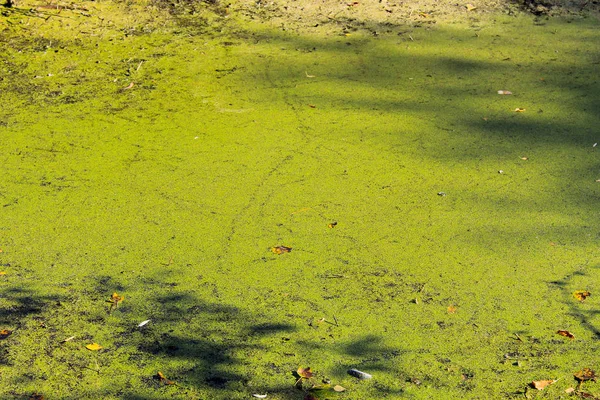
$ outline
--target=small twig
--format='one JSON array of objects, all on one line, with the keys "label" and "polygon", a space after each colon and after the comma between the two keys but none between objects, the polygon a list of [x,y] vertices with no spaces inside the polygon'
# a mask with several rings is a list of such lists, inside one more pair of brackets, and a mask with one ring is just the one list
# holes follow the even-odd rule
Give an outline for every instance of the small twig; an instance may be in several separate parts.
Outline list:
[{"label": "small twig", "polygon": [[141,67],[144,61],[143,60],[141,61],[140,62],[136,70],[136,72],[139,71],[139,70]]}]

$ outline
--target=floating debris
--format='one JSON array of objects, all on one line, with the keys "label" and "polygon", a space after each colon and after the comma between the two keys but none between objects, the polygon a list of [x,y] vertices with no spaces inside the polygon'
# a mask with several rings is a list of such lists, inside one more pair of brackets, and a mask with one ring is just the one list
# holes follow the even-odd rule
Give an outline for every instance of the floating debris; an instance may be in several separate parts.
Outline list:
[{"label": "floating debris", "polygon": [[361,380],[363,380],[372,379],[372,375],[369,374],[355,369],[349,369],[347,372],[348,374]]}]

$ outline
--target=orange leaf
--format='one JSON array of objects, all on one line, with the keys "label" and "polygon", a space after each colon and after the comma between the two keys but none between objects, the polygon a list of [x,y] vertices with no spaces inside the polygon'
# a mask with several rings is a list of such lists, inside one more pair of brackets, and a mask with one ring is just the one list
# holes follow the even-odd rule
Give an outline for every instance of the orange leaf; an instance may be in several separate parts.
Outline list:
[{"label": "orange leaf", "polygon": [[549,385],[550,385],[556,382],[556,380],[542,380],[538,381],[533,381],[531,384],[531,386],[538,390],[542,390]]},{"label": "orange leaf", "polygon": [[164,374],[160,371],[158,371],[156,376],[155,377],[160,380],[160,381],[166,385],[173,385],[174,383],[174,382],[166,378]]},{"label": "orange leaf", "polygon": [[588,291],[582,290],[578,290],[573,293],[573,295],[578,301],[583,302],[587,297],[591,296],[591,293]]},{"label": "orange leaf", "polygon": [[103,348],[102,346],[96,343],[92,343],[85,346],[88,350],[95,351],[97,351]]},{"label": "orange leaf", "polygon": [[0,340],[3,339],[5,339],[12,334],[12,331],[7,329],[2,329],[4,330],[0,330]]},{"label": "orange leaf", "polygon": [[335,228],[333,227],[337,226],[338,223],[334,221],[335,222],[332,222],[327,225],[329,229],[330,228]]},{"label": "orange leaf", "polygon": [[569,337],[567,338],[573,339],[576,337],[573,334],[566,330],[558,330],[557,333],[558,334],[562,336]]},{"label": "orange leaf", "polygon": [[301,378],[308,379],[313,377],[315,375],[311,372],[310,367],[305,368],[299,367],[297,371],[297,373]]},{"label": "orange leaf", "polygon": [[449,307],[448,305],[447,312],[450,314],[454,314],[457,310],[457,308],[455,306],[451,305]]},{"label": "orange leaf", "polygon": [[291,247],[281,246],[274,246],[276,247],[272,247],[271,250],[274,254],[278,254],[279,255],[285,253],[291,252],[292,250],[292,248]]}]

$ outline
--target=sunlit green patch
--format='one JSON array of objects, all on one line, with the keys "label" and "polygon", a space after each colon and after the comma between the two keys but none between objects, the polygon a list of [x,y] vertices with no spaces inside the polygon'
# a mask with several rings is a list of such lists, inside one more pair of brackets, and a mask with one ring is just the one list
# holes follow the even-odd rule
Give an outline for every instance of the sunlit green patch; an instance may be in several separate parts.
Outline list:
[{"label": "sunlit green patch", "polygon": [[[539,393],[555,398],[577,384],[572,374],[585,368],[598,369],[598,236],[598,114],[598,23],[589,21],[535,21],[530,17],[487,16],[475,29],[468,24],[391,28],[378,36],[358,27],[347,37],[340,26],[288,32],[238,18],[229,22],[216,10],[207,10],[202,24],[172,24],[183,13],[150,7],[129,9],[89,2],[90,11],[113,21],[100,24],[70,10],[66,20],[11,14],[2,74],[1,150],[4,174],[0,183],[0,272],[0,327],[13,333],[0,341],[0,398],[29,398],[34,392],[50,399],[240,399],[266,392],[270,399],[302,399],[306,394],[294,387],[297,368],[311,366],[316,384],[323,380],[346,387],[344,393],[328,393],[329,398],[507,398],[538,394],[526,386],[534,380],[559,380]],[[371,374],[374,379],[360,381],[346,373],[351,367]],[[572,296],[578,289],[592,293],[584,302]],[[597,383],[585,382],[584,390],[600,395]],[[109,303],[113,292],[124,298],[114,307]],[[573,332],[575,340],[557,334],[558,329]],[[104,347],[96,352],[84,348],[93,342]],[[276,246],[293,249],[276,255]]]}]

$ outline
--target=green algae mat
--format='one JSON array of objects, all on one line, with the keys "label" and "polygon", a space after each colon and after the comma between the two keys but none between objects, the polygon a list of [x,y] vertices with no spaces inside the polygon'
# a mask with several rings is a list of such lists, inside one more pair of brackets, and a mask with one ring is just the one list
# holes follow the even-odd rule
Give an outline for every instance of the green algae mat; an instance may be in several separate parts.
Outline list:
[{"label": "green algae mat", "polygon": [[[263,17],[268,9],[245,14],[207,3],[204,14],[186,15],[156,6],[87,1],[58,7],[17,5],[3,10],[0,61],[0,150],[2,170],[0,188],[0,399],[401,399],[600,398],[594,371],[600,371],[600,182],[600,25],[594,18],[488,14],[435,24],[426,9],[406,24],[359,20],[334,14],[319,24],[287,24]],[[342,5],[346,13],[359,5]]]}]

